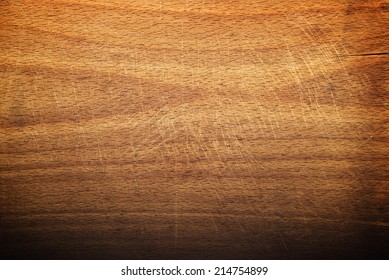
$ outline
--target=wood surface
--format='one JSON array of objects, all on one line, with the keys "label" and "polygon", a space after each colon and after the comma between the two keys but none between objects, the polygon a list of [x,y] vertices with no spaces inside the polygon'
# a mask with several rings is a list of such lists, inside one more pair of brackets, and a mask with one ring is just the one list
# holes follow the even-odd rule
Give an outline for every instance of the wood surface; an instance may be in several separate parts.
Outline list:
[{"label": "wood surface", "polygon": [[389,196],[388,119],[389,5],[388,1],[328,0],[287,1],[205,0],[194,1],[88,0],[14,1],[0,0],[0,257],[6,259],[372,259],[388,257]]}]

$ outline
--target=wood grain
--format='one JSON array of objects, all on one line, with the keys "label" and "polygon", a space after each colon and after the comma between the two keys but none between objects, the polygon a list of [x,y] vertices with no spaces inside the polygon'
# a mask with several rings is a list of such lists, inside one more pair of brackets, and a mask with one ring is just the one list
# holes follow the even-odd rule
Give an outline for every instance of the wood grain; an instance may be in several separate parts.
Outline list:
[{"label": "wood grain", "polygon": [[388,174],[388,119],[389,3],[385,1],[320,0],[292,1],[211,0],[195,1],[86,0],[18,1],[1,0],[0,5],[0,153],[0,256],[6,259],[340,259],[388,258]]}]

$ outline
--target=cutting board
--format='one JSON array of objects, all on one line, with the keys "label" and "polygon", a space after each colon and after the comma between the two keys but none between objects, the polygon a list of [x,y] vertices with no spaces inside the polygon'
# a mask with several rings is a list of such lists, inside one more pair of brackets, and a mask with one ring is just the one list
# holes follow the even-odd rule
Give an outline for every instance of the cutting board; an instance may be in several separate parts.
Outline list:
[{"label": "cutting board", "polygon": [[300,1],[204,0],[200,1],[88,0],[13,1],[1,0],[0,7],[0,255],[3,259],[373,259],[388,257],[389,198],[388,193],[388,119],[389,5],[387,1],[315,0]]}]

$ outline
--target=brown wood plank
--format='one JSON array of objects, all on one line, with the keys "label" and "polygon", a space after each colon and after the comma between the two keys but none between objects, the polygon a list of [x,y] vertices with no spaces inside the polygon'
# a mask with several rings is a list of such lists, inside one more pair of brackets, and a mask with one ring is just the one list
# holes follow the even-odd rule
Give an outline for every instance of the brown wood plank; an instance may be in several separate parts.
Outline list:
[{"label": "brown wood plank", "polygon": [[387,1],[316,0],[298,1],[205,0],[201,1],[87,0],[24,1],[2,0],[0,5],[0,256],[4,259],[343,259],[388,258],[389,225],[388,120],[389,5]]}]

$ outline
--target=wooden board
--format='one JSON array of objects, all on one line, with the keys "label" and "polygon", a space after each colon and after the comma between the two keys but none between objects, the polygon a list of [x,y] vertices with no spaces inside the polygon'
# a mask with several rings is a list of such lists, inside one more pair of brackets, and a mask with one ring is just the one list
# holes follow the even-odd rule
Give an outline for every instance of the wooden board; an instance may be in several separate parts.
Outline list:
[{"label": "wooden board", "polygon": [[298,1],[204,0],[200,1],[88,0],[13,1],[1,0],[0,5],[0,255],[6,259],[301,259],[356,259],[388,257],[388,162],[388,97],[389,5],[387,1],[318,0]]}]

